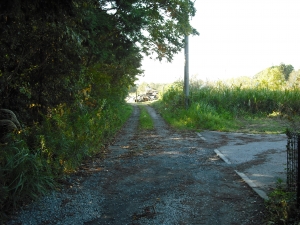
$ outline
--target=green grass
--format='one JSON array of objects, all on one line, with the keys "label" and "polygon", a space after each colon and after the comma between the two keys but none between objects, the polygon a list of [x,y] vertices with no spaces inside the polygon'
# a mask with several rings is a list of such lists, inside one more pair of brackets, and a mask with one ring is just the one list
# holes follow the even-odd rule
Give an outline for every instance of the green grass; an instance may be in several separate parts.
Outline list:
[{"label": "green grass", "polygon": [[157,102],[152,105],[161,113],[161,114],[166,121],[173,127],[180,129],[191,129],[200,130],[207,129],[223,131],[236,128],[236,123],[233,123],[231,117],[227,115],[218,114],[216,110],[208,105],[204,104],[192,104],[190,108],[187,110],[183,108],[179,108],[175,109],[171,107],[167,107],[161,102]]},{"label": "green grass", "polygon": [[150,130],[154,128],[153,120],[152,119],[147,110],[145,106],[141,104],[139,104],[140,113],[139,122],[139,129],[146,130]]},{"label": "green grass", "polygon": [[251,133],[256,134],[254,133],[260,134],[258,133],[275,134],[282,134],[287,130],[285,129],[289,126],[289,122],[285,119],[281,118],[267,117],[254,117],[252,118],[239,118],[235,121],[238,125],[239,126],[235,129],[229,129],[229,131],[236,132]]},{"label": "green grass", "polygon": [[300,129],[300,124],[298,125],[299,118],[294,117],[300,112],[300,91],[296,89],[284,90],[273,90],[254,88],[243,88],[233,86],[229,87],[219,83],[214,86],[197,87],[191,83],[190,94],[190,105],[188,109],[185,109],[183,90],[183,84],[180,82],[176,82],[165,92],[160,101],[154,103],[153,105],[161,114],[164,119],[172,126],[176,128],[184,129],[230,131],[252,133],[283,133],[288,128],[294,125],[294,129]]}]

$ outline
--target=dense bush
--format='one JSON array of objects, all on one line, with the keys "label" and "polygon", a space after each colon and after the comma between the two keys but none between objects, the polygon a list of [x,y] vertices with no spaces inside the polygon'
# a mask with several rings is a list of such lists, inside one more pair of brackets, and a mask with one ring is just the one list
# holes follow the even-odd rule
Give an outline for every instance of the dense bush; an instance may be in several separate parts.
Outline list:
[{"label": "dense bush", "polygon": [[105,146],[111,140],[130,114],[132,109],[129,105],[119,102],[117,108],[115,104],[109,104],[107,100],[98,101],[98,107],[91,108],[87,106],[75,107],[71,109],[62,106],[55,109],[45,118],[41,124],[24,129],[18,134],[12,135],[9,143],[1,145],[0,150],[0,184],[1,196],[0,200],[1,212],[0,218],[4,218],[5,214],[10,212],[19,205],[46,193],[50,189],[54,188],[57,181],[76,169],[81,163],[84,158],[97,154],[101,154]]}]

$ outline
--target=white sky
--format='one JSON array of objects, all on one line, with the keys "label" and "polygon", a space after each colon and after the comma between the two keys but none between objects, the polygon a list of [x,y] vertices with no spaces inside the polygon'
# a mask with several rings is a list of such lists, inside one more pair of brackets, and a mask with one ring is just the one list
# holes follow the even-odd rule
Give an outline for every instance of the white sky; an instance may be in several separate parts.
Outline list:
[{"label": "white sky", "polygon": [[[273,65],[278,65],[282,63],[293,65],[296,70],[300,69],[300,21],[299,17],[300,9],[300,0],[196,0],[195,5],[197,10],[196,15],[191,21],[192,25],[197,29],[201,36],[189,37],[189,71],[190,77],[195,76],[203,80],[220,80],[233,77],[246,76],[252,76],[264,69]],[[160,62],[145,58],[142,67],[145,71],[145,77],[140,78],[140,82],[144,81],[149,82],[172,82],[184,77],[184,54],[182,50],[180,54],[176,55],[172,63]]]}]

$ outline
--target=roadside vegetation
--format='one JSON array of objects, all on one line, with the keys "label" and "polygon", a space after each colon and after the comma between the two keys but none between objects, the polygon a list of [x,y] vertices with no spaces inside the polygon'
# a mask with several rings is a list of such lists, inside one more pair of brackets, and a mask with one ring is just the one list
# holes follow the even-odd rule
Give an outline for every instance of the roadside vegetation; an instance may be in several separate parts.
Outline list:
[{"label": "roadside vegetation", "polygon": [[85,107],[79,108],[73,112],[64,107],[52,112],[51,117],[45,118],[43,122],[23,129],[19,134],[11,135],[8,143],[1,145],[0,157],[1,163],[1,168],[0,172],[1,180],[1,206],[2,218],[4,219],[6,214],[10,213],[12,209],[17,208],[22,204],[26,204],[51,190],[56,188],[62,180],[66,178],[68,174],[75,171],[76,169],[86,157],[90,157],[96,154],[101,155],[105,147],[113,139],[115,134],[127,119],[132,111],[132,107],[120,102],[116,106],[102,101],[99,107],[91,109]]},{"label": "roadside vegetation", "polygon": [[143,104],[139,104],[140,113],[139,122],[139,129],[144,130],[150,130],[154,128],[153,120],[152,119],[147,110]]},{"label": "roadside vegetation", "polygon": [[183,82],[179,81],[171,84],[161,97],[160,101],[153,104],[160,112],[167,122],[173,126],[179,128],[186,128],[200,130],[206,129],[224,131],[235,131],[257,133],[284,133],[287,128],[296,130],[300,127],[298,123],[300,110],[300,90],[297,82],[300,78],[300,71],[298,71],[296,79],[293,75],[294,83],[288,82],[282,82],[281,86],[276,85],[272,87],[270,80],[262,86],[262,79],[259,75],[251,79],[247,78],[228,81],[206,82],[199,80],[191,80],[190,85],[189,107],[186,110],[185,97],[183,93]]},{"label": "roadside vegetation", "polygon": [[285,185],[282,180],[278,180],[276,188],[269,194],[269,198],[265,203],[266,208],[267,212],[266,225],[274,225],[272,224],[281,225],[299,225],[300,221],[300,215],[298,205],[297,207],[296,194],[293,192],[288,192],[286,189]]}]

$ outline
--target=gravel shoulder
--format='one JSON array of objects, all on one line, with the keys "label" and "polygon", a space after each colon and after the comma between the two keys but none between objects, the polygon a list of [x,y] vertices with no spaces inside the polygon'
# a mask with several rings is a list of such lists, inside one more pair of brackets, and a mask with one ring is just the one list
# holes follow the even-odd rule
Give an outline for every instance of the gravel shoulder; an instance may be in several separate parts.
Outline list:
[{"label": "gravel shoulder", "polygon": [[209,145],[194,132],[190,131],[179,131],[171,129],[156,112],[153,108],[146,106],[149,113],[154,120],[155,129],[146,131],[138,130],[139,108],[134,104],[134,112],[116,138],[115,143],[108,147],[107,154],[105,159],[95,157],[85,162],[77,173],[73,174],[62,189],[54,192],[27,206],[17,213],[7,224],[33,224],[81,224],[85,225],[108,224],[130,224],[134,225],[143,224],[174,224],[239,225],[262,224],[262,219],[264,215],[264,202],[235,172],[233,166],[225,163],[215,154],[213,146]]}]

